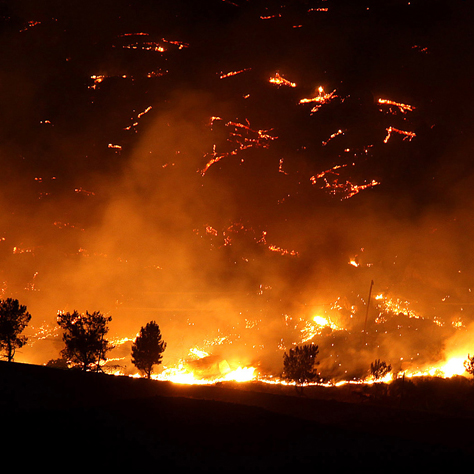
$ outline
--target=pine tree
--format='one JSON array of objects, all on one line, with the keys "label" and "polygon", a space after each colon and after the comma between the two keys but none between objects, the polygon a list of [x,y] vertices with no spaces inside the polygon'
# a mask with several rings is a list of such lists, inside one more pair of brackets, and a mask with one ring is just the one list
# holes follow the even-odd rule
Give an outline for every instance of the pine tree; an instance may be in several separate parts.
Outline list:
[{"label": "pine tree", "polygon": [[161,364],[162,358],[162,354],[166,348],[166,344],[162,339],[161,331],[158,325],[155,321],[150,321],[145,327],[141,327],[140,332],[132,346],[132,362],[140,371],[144,372],[146,377],[149,379],[153,370],[153,366]]},{"label": "pine tree", "polygon": [[20,348],[26,344],[27,340],[27,336],[20,336],[20,335],[31,320],[31,316],[27,311],[27,307],[23,305],[20,305],[17,299],[8,298],[5,300],[0,300],[0,349],[6,354],[5,356],[8,362],[12,362],[17,348]]}]

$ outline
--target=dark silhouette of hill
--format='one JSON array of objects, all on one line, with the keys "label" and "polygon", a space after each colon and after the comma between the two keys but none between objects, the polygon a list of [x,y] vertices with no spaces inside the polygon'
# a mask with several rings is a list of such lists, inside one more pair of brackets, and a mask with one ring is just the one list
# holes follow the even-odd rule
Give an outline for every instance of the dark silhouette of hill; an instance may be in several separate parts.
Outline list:
[{"label": "dark silhouette of hill", "polygon": [[24,364],[0,363],[0,404],[3,424],[1,446],[3,451],[26,467],[38,467],[45,464],[77,469],[94,468],[160,467],[226,471],[273,470],[279,468],[363,468],[368,471],[381,470],[392,472],[403,467],[439,467],[449,462],[450,468],[460,467],[473,456],[468,434],[473,420],[472,413],[442,413],[438,410],[414,409],[390,406],[386,403],[343,401],[345,389],[310,390],[302,397],[281,387],[260,387],[256,384],[201,386],[180,386],[165,382],[49,368]]}]

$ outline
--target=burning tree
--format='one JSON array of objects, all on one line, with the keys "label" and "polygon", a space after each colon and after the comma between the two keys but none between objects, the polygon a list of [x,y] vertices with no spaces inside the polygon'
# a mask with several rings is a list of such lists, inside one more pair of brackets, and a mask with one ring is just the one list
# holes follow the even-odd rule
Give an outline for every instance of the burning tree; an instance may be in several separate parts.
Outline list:
[{"label": "burning tree", "polygon": [[166,348],[166,344],[162,339],[161,331],[158,325],[155,321],[150,321],[145,327],[141,327],[140,332],[132,346],[132,362],[139,370],[143,371],[148,379],[151,377],[153,366],[161,364],[162,354]]},{"label": "burning tree", "polygon": [[381,379],[391,372],[392,368],[391,365],[387,365],[385,361],[380,361],[380,359],[376,359],[375,361],[371,363],[370,370],[371,374],[375,380]]},{"label": "burning tree", "polygon": [[17,299],[8,298],[5,300],[0,300],[0,349],[5,352],[5,356],[9,362],[13,361],[14,356],[16,349],[22,347],[27,341],[27,336],[19,336],[23,331],[31,319],[31,315],[27,311],[27,307],[23,305],[20,305]]},{"label": "burning tree", "polygon": [[464,362],[463,364],[466,371],[468,373],[473,376],[474,376],[474,356],[470,356],[470,354],[468,354],[467,358]]},{"label": "burning tree", "polygon": [[306,344],[308,345],[298,346],[290,349],[288,355],[285,351],[283,358],[284,362],[283,378],[294,382],[298,385],[313,381],[315,378],[319,380],[319,375],[316,370],[316,366],[319,362],[316,361],[316,357],[319,352],[318,346],[313,344]]},{"label": "burning tree", "polygon": [[64,331],[62,338],[65,343],[66,347],[61,351],[61,355],[70,362],[76,365],[81,366],[84,371],[90,370],[95,363],[96,371],[100,371],[100,361],[105,359],[106,353],[114,347],[104,338],[108,331],[108,323],[113,319],[103,315],[99,312],[80,314],[75,310],[71,313],[59,313],[57,322]]}]

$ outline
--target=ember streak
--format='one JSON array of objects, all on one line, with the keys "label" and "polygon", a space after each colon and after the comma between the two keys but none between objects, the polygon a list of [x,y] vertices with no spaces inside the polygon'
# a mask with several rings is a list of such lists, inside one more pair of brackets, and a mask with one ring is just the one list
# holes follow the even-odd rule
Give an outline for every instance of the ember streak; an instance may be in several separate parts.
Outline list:
[{"label": "ember streak", "polygon": [[404,113],[404,114],[415,109],[416,108],[408,104],[398,103],[391,100],[385,99],[378,99],[378,103],[382,105],[385,105],[394,106],[398,108],[400,112]]},{"label": "ember streak", "polygon": [[227,73],[220,72],[219,78],[222,79],[238,75],[251,70],[251,68],[246,68],[240,70],[227,72]]},{"label": "ember streak", "polygon": [[277,72],[274,77],[270,77],[269,82],[278,86],[284,85],[290,87],[294,88],[298,85],[297,84],[286,79]]},{"label": "ember streak", "polygon": [[411,131],[406,131],[395,128],[390,126],[386,129],[387,133],[387,134],[384,140],[384,144],[388,142],[390,138],[392,133],[395,133],[403,136],[403,140],[409,139],[407,140],[411,141],[413,139],[412,138],[416,137],[416,133]]},{"label": "ember streak", "polygon": [[[224,158],[229,156],[236,155],[241,152],[250,148],[268,148],[269,144],[268,142],[279,138],[271,135],[269,130],[253,130],[247,120],[245,124],[237,122],[230,121],[225,124],[225,126],[230,128],[229,137],[227,141],[234,144],[235,147],[230,152],[218,153],[216,144],[214,144],[212,152],[205,155],[205,158],[211,157],[208,161],[203,169],[199,171],[203,177],[206,174],[210,167]],[[210,123],[212,127],[215,120],[223,120],[219,117],[211,117]]]},{"label": "ember streak", "polygon": [[329,103],[333,100],[338,97],[335,93],[336,89],[329,93],[325,93],[323,87],[319,85],[318,91],[318,95],[310,98],[304,98],[299,101],[300,104],[306,104],[311,103],[309,104],[315,103],[314,107],[310,110],[312,114],[316,112],[324,105]]},{"label": "ember streak", "polygon": [[115,345],[106,370],[138,376],[130,361],[130,346],[140,327],[153,318],[159,323],[167,348],[158,378],[186,383],[213,383],[218,380],[280,381],[283,351],[303,343],[318,343],[321,374],[332,383],[365,382],[370,363],[379,358],[392,365],[395,374],[463,374],[461,359],[473,351],[474,309],[472,294],[472,204],[469,198],[474,170],[470,157],[472,130],[472,93],[471,29],[474,7],[465,2],[441,1],[443,8],[395,0],[385,8],[360,6],[357,2],[311,1],[290,5],[253,0],[190,2],[185,12],[180,2],[149,2],[137,11],[130,2],[87,2],[77,12],[47,1],[38,6],[19,0],[22,7],[6,6],[2,18],[2,172],[0,232],[0,295],[19,299],[34,317],[28,333],[30,344],[17,353],[17,360],[41,364],[58,357],[57,311],[99,311],[112,316],[111,333]]}]

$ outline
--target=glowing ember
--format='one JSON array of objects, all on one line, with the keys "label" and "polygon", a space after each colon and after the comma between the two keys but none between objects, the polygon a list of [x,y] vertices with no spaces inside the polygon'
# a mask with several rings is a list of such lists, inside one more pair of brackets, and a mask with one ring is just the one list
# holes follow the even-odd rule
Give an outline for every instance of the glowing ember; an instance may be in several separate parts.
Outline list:
[{"label": "glowing ember", "polygon": [[323,141],[322,144],[324,146],[326,146],[329,142],[330,141],[334,138],[340,135],[343,135],[344,133],[343,131],[339,129],[339,130],[331,135],[327,141]]},{"label": "glowing ember", "polygon": [[274,77],[270,77],[269,82],[278,86],[284,85],[285,86],[292,87],[292,88],[296,87],[296,83],[290,81],[286,79],[277,72]]},{"label": "glowing ember", "polygon": [[128,49],[133,49],[137,50],[138,49],[149,51],[159,52],[163,52],[165,51],[164,47],[159,44],[160,43],[152,42],[145,42],[141,43],[136,43],[122,46],[123,48]]},{"label": "glowing ember", "polygon": [[223,79],[237,75],[251,70],[251,68],[246,68],[239,70],[235,71],[231,71],[226,73],[220,72],[219,74],[219,78],[222,79]]},{"label": "glowing ember", "polygon": [[360,192],[366,189],[371,188],[380,184],[381,183],[374,180],[370,181],[372,182],[361,185],[356,185],[348,181],[344,183],[339,183],[335,181],[331,183],[327,182],[325,187],[327,191],[334,195],[339,193],[343,193],[345,195],[340,199],[348,199],[354,196]]},{"label": "glowing ember", "polygon": [[41,24],[41,21],[28,21],[27,25],[23,28],[18,31],[23,32],[24,32],[31,28],[35,26],[37,26]]},{"label": "glowing ember", "polygon": [[[205,157],[211,156],[211,159],[208,161],[203,169],[198,171],[204,177],[211,166],[226,157],[236,155],[238,153],[250,148],[268,148],[269,142],[277,139],[278,137],[272,136],[269,132],[269,130],[256,130],[251,128],[248,121],[244,124],[239,122],[228,121],[225,126],[231,128],[228,141],[234,143],[235,148],[229,152],[219,153],[216,151],[217,147],[214,143],[213,150],[211,153],[205,155]],[[223,120],[219,117],[212,117],[210,122],[212,127],[213,123],[217,120]]]},{"label": "glowing ember", "polygon": [[409,302],[398,299],[394,299],[387,297],[382,294],[375,295],[375,300],[377,301],[380,311],[379,318],[383,318],[383,314],[389,313],[398,315],[399,314],[403,314],[411,318],[423,319],[421,315],[417,313],[413,310],[409,308],[410,304]]},{"label": "glowing ember", "polygon": [[301,99],[299,102],[301,104],[316,103],[316,105],[312,108],[311,113],[317,112],[321,106],[330,102],[334,99],[338,97],[335,93],[336,89],[329,93],[324,93],[324,89],[321,85],[318,89],[318,95],[314,97]]},{"label": "glowing ember", "polygon": [[380,99],[379,97],[378,102],[379,104],[384,105],[394,106],[398,108],[401,112],[405,114],[409,111],[412,111],[416,108],[408,104],[398,103],[390,100],[384,99]]},{"label": "glowing ember", "polygon": [[386,129],[387,133],[387,134],[384,140],[384,144],[388,142],[391,136],[392,132],[402,135],[404,140],[408,139],[410,141],[416,136],[415,132],[408,131],[404,131],[390,126],[390,127]]}]

